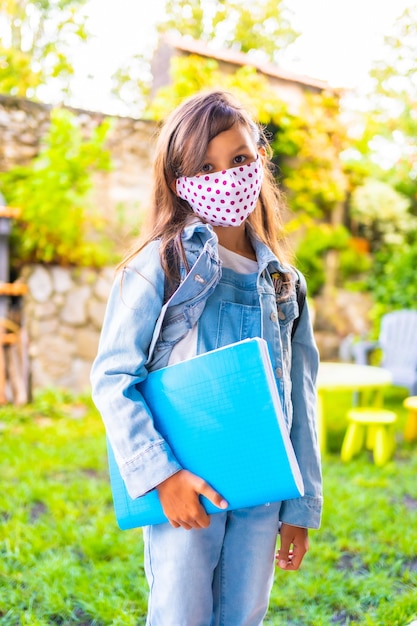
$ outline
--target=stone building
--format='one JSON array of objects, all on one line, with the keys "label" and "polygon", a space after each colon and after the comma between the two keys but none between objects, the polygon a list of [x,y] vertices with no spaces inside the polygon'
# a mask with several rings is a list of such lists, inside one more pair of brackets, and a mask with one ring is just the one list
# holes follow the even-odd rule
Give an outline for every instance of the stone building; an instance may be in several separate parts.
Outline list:
[{"label": "stone building", "polygon": [[[87,391],[89,387],[89,370],[96,351],[107,297],[114,271],[108,268],[101,270],[35,266],[25,268],[21,278],[27,283],[28,291],[24,298],[24,324],[27,341],[32,388],[64,387],[75,392]],[[151,121],[122,117],[114,117],[107,144],[112,160],[112,171],[95,174],[93,200],[118,233],[120,247],[129,246],[129,229],[134,229],[141,213],[145,210],[149,194],[150,172],[157,125]],[[214,51],[196,41],[166,39],[162,43],[154,60],[155,88],[167,82],[169,59],[176,54],[195,54],[216,58],[222,71],[231,72],[238,66],[250,64],[269,79],[281,98],[295,108],[306,92],[319,92],[329,87],[326,83],[284,72],[271,65],[257,64],[244,55],[228,51]],[[13,166],[26,164],[38,154],[41,141],[49,126],[51,106],[22,99],[0,95],[0,171],[5,171]],[[99,112],[70,109],[87,135],[93,129],[107,117]],[[125,231],[115,228],[122,211]]]}]

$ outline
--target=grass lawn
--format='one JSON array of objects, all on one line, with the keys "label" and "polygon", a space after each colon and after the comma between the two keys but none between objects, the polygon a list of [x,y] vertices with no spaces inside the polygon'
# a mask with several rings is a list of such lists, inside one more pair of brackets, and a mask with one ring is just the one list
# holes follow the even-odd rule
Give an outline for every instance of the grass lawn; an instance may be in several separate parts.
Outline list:
[{"label": "grass lawn", "polygon": [[[49,624],[93,626],[125,626],[145,624],[147,587],[143,571],[141,530],[119,531],[115,523],[107,472],[105,441],[102,423],[88,398],[74,398],[56,391],[43,393],[33,404],[19,408],[8,406],[0,408],[1,476],[0,505],[0,624],[39,626]],[[417,445],[405,444],[402,438],[405,414],[402,408],[403,390],[391,390],[387,398],[388,405],[399,412],[395,458],[383,468],[375,467],[366,451],[347,465],[341,464],[338,454],[345,425],[344,416],[349,397],[335,396],[330,427],[330,451],[323,459],[325,505],[322,529],[310,533],[310,550],[299,573],[277,572],[266,625],[303,626],[352,625],[405,626],[417,617]]]}]

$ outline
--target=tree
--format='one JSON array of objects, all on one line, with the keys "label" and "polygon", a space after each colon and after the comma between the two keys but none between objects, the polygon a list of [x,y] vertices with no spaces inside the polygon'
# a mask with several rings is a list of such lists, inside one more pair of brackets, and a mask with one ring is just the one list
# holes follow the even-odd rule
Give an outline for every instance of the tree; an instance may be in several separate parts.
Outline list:
[{"label": "tree", "polygon": [[358,149],[367,160],[368,174],[375,178],[381,179],[395,187],[398,191],[409,197],[413,204],[414,213],[417,209],[417,145],[415,140],[417,133],[417,4],[405,10],[394,24],[392,35],[385,37],[385,52],[382,59],[376,62],[371,72],[371,89],[367,96],[367,104],[365,113],[364,132],[357,145]]},{"label": "tree", "polygon": [[[190,36],[197,40],[211,42],[218,47],[235,50],[246,53],[262,61],[278,62],[282,54],[298,35],[290,25],[290,10],[285,5],[285,0],[259,0],[245,4],[237,0],[165,0],[165,7],[161,14],[165,16],[157,24],[157,30],[160,36],[169,33],[185,36]],[[152,77],[150,69],[153,50],[140,51],[113,75],[113,87],[112,92],[137,111],[146,109],[151,91]]]},{"label": "tree", "polygon": [[68,56],[70,48],[86,40],[85,18],[80,10],[87,0],[0,0],[0,93],[25,97],[36,97],[40,87],[48,83],[48,87],[54,83],[55,90],[64,94],[69,92],[69,80],[74,71]]},{"label": "tree", "polygon": [[290,13],[283,0],[258,0],[254,2],[244,3],[240,0],[166,0],[165,15],[168,16],[159,23],[158,28],[160,33],[173,32],[182,35],[189,35],[195,39],[206,41],[212,41],[219,46],[250,54],[273,62],[277,62],[285,49],[297,38],[298,34],[293,30],[289,18]]},{"label": "tree", "polygon": [[408,233],[417,229],[417,219],[409,213],[410,202],[408,198],[397,191],[391,186],[381,181],[370,179],[352,192],[350,217],[356,222],[359,233],[369,241],[373,251],[385,246],[400,246],[405,243]]},{"label": "tree", "polygon": [[185,57],[174,57],[171,62],[171,83],[158,90],[147,111],[147,116],[155,120],[162,120],[184,99],[202,89],[221,88],[231,91],[249,108],[260,122],[266,125],[270,122],[271,117],[279,117],[286,109],[285,103],[278,99],[265,77],[257,72],[255,68],[246,66],[240,68],[230,75],[220,71],[218,62],[213,59],[201,57],[197,55],[190,55]]},{"label": "tree", "polygon": [[[329,91],[320,94],[306,94],[298,112],[279,120],[274,147],[275,152],[285,158],[280,163],[283,181],[288,191],[289,202],[294,212],[310,217],[322,219],[332,223],[335,209],[345,202],[348,186],[348,179],[339,155],[347,147],[347,138],[346,129],[340,118],[339,99]],[[342,221],[342,216],[339,216],[338,223]]]},{"label": "tree", "polygon": [[[339,103],[337,95],[328,93],[306,96],[305,104],[297,114],[291,113],[270,85],[267,78],[251,67],[242,67],[231,73],[221,72],[217,60],[191,54],[171,59],[171,83],[157,91],[146,111],[146,116],[160,121],[186,97],[203,88],[224,88],[232,92],[250,108],[255,116],[270,132],[280,179],[286,191],[292,215],[288,228],[300,238],[316,219],[325,222],[325,235],[319,252],[324,256],[331,287],[336,283],[339,254],[348,244],[349,234],[343,227],[345,204],[349,185],[346,173],[340,160],[340,152],[346,148],[346,132],[339,118]],[[166,0],[165,17],[158,25],[159,32],[188,35],[224,48],[237,50],[251,56],[277,63],[282,53],[297,36],[289,24],[288,13],[283,0],[262,0],[244,5],[236,0]]]}]

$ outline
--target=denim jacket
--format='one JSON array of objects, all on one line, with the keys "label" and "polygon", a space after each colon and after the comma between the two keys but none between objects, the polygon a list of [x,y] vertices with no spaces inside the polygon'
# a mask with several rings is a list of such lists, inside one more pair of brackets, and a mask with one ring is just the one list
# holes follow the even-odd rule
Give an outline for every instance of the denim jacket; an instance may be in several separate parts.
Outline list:
[{"label": "denim jacket", "polygon": [[[102,417],[126,486],[132,498],[141,496],[175,473],[181,468],[168,444],[154,427],[152,418],[137,385],[146,377],[148,372],[166,366],[173,348],[197,322],[204,309],[207,299],[213,292],[221,277],[222,269],[218,253],[218,239],[211,226],[194,220],[183,231],[182,238],[189,269],[180,266],[181,284],[164,304],[165,275],[160,261],[159,241],[150,242],[117,276],[110,293],[100,339],[98,352],[91,371],[93,399]],[[316,392],[315,385],[318,367],[318,353],[313,336],[307,302],[304,308],[295,334],[291,342],[291,329],[298,312],[295,288],[278,298],[271,279],[272,272],[287,272],[267,246],[251,235],[258,262],[258,288],[261,316],[262,335],[268,341],[278,388],[283,404],[284,413],[305,486],[305,496],[281,503],[280,520],[292,525],[319,528],[322,504],[320,459],[316,429]]]}]

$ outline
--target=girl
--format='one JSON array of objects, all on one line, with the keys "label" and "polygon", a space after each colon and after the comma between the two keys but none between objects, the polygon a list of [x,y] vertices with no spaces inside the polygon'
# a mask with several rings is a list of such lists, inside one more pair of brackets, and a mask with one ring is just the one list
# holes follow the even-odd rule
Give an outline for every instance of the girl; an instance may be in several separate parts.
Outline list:
[{"label": "girl", "polygon": [[[262,130],[230,95],[219,91],[199,94],[180,105],[165,122],[156,147],[151,212],[151,230],[142,246],[123,261],[109,298],[98,353],[92,369],[93,398],[102,416],[128,492],[134,499],[156,488],[169,523],[144,527],[145,569],[150,589],[147,626],[260,626],[267,610],[273,578],[276,538],[280,535],[279,568],[297,570],[308,547],[308,528],[319,528],[321,509],[321,476],[315,418],[318,354],[306,305],[292,341],[291,330],[298,313],[294,272],[286,260],[283,242],[278,240],[281,229],[281,201],[269,168],[269,148]],[[202,479],[180,466],[168,444],[156,430],[138,386],[148,372],[255,335],[268,341],[282,404],[304,481],[305,495],[298,499],[226,512],[227,502]],[[216,515],[207,516],[198,496],[204,495],[220,509]]]}]

